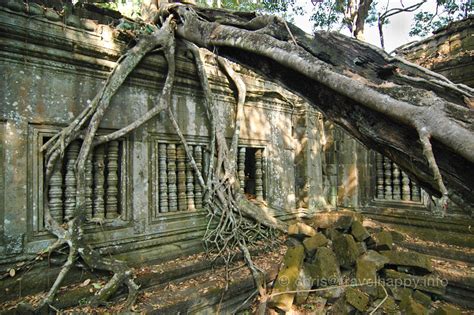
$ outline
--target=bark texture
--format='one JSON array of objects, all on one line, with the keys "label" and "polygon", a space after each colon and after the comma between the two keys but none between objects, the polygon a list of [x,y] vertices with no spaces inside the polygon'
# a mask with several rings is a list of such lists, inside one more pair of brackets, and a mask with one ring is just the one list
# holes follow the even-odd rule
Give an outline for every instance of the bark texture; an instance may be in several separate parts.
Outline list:
[{"label": "bark texture", "polygon": [[[437,197],[449,196],[452,201],[472,211],[474,201],[474,123],[474,112],[471,107],[474,91],[467,86],[454,84],[442,76],[396,57],[390,56],[380,49],[339,34],[323,32],[310,36],[294,26],[289,28],[277,18],[220,10],[214,10],[185,6],[176,6],[174,12],[179,18],[177,32],[179,36],[248,67],[270,79],[278,82],[304,98],[328,118],[343,127],[352,135],[366,145],[388,157],[399,165],[428,192]],[[438,172],[442,179],[440,184]]]}]

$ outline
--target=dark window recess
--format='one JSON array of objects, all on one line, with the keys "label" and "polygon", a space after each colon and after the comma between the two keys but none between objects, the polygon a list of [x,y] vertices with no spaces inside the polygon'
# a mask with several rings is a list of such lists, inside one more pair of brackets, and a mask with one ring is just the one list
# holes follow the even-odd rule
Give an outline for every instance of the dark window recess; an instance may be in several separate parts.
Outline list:
[{"label": "dark window recess", "polygon": [[264,200],[264,173],[263,148],[239,147],[238,164],[238,171],[241,190],[243,192],[251,199]]}]

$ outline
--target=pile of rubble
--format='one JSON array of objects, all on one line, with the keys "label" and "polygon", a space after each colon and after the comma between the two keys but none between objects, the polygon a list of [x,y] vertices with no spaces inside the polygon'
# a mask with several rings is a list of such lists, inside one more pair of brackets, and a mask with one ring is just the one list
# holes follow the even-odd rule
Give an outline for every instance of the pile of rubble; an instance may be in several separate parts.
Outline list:
[{"label": "pile of rubble", "polygon": [[288,248],[277,278],[274,284],[269,306],[277,311],[287,312],[294,308],[310,309],[312,313],[331,314],[363,313],[384,314],[461,314],[458,310],[446,305],[440,306],[433,302],[445,293],[447,282],[435,275],[429,257],[415,252],[403,251],[394,247],[391,232],[380,229],[368,229],[362,225],[363,218],[360,214],[349,212],[332,212],[318,215],[305,223],[300,222],[290,226],[289,231]]}]

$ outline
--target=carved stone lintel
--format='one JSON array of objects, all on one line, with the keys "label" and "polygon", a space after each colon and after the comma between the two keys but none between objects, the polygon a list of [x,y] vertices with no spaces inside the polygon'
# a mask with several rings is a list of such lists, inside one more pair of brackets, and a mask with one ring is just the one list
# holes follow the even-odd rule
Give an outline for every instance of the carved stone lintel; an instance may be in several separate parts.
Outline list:
[{"label": "carved stone lintel", "polygon": [[257,149],[255,153],[255,182],[256,188],[255,186],[256,195],[256,199],[260,201],[263,201],[263,165],[262,161],[263,151],[262,149]]},{"label": "carved stone lintel", "polygon": [[93,180],[94,184],[93,191],[93,217],[96,218],[101,219],[105,217],[105,207],[104,196],[105,192],[104,187],[105,179],[104,175],[105,171],[104,153],[104,145],[100,145],[95,148],[94,152],[93,161]]},{"label": "carved stone lintel", "polygon": [[[203,196],[202,195],[202,188],[196,176],[195,178],[194,191],[194,202],[196,209],[202,209],[203,206],[202,201]],[[202,148],[199,144],[194,147],[194,158],[198,169],[201,170],[203,169],[202,164],[203,161]]]},{"label": "carved stone lintel", "polygon": [[168,172],[168,189],[169,197],[168,195],[169,205],[169,211],[174,212],[178,210],[177,199],[177,187],[176,183],[177,179],[176,170],[176,144],[168,144],[167,151],[167,158],[168,162],[167,166]]},{"label": "carved stone lintel", "polygon": [[107,161],[107,177],[106,206],[106,218],[110,219],[115,218],[119,215],[118,200],[118,161],[119,145],[118,141],[112,141],[108,144]]},{"label": "carved stone lintel", "polygon": [[167,145],[163,143],[159,143],[159,157],[158,155],[159,162],[159,187],[160,195],[159,208],[161,213],[168,212],[168,200],[167,165]]},{"label": "carved stone lintel", "polygon": [[77,159],[79,153],[80,145],[78,141],[74,141],[68,146],[66,153],[66,163],[65,186],[65,219],[66,221],[70,219],[74,216],[74,212],[76,204],[76,181],[75,166]]}]

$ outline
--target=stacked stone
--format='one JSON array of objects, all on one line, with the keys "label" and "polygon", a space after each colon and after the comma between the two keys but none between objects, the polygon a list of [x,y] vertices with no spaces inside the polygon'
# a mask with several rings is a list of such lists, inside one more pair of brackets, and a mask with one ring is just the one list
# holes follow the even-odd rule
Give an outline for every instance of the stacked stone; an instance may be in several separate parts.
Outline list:
[{"label": "stacked stone", "polygon": [[[393,246],[392,232],[379,229],[369,230],[362,225],[363,217],[359,214],[346,211],[323,213],[305,223],[300,222],[289,226],[288,248],[273,288],[269,306],[277,311],[290,312],[294,305],[306,305],[318,314],[337,314],[370,313],[378,306],[377,314],[424,314],[435,311],[432,301],[445,293],[446,283],[432,273],[433,269],[429,257],[415,252],[395,250]],[[319,290],[310,292],[313,288]]]}]

